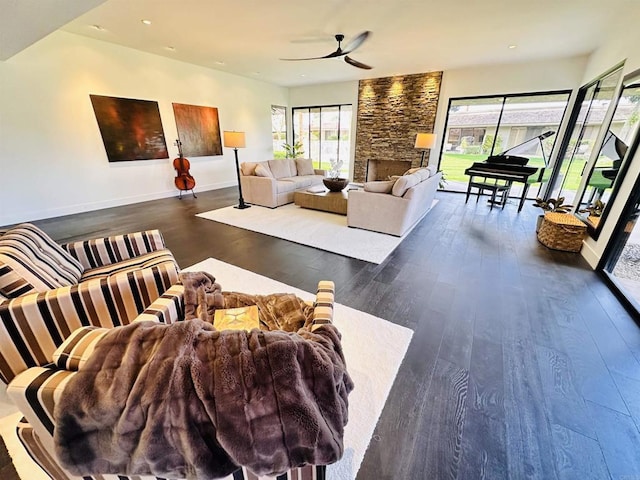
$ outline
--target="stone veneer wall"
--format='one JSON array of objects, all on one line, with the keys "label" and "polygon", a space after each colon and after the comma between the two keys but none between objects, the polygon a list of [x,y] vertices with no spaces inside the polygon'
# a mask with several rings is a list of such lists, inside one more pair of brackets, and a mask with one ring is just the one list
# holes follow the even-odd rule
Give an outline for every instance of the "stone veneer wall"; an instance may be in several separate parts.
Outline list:
[{"label": "stone veneer wall", "polygon": [[[442,72],[427,73],[362,80],[359,83],[354,174],[354,181],[364,182],[367,160],[411,160],[413,166],[419,166],[422,152],[414,148],[416,133],[433,133],[442,76]],[[427,149],[425,164],[429,154]]]}]

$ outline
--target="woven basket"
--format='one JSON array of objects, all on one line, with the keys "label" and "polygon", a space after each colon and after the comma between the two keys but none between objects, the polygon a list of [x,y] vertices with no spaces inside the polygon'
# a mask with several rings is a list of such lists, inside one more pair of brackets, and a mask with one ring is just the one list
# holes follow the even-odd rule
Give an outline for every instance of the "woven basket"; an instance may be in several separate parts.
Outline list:
[{"label": "woven basket", "polygon": [[586,225],[571,214],[551,212],[546,212],[541,227],[537,234],[538,240],[544,245],[551,249],[570,252],[579,252],[582,246],[583,239],[586,233]]}]

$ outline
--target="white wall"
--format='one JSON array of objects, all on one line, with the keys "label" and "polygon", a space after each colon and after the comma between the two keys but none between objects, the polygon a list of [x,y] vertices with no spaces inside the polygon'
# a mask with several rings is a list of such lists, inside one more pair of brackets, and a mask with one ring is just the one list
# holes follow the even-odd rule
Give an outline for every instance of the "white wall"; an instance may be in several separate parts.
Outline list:
[{"label": "white wall", "polygon": [[[633,15],[624,21],[628,26],[618,25],[612,31],[610,37],[603,47],[594,52],[591,57],[583,78],[583,83],[588,83],[621,61],[625,59],[624,71],[625,75],[640,69],[640,51],[637,47],[640,43],[640,31],[637,26],[637,21]],[[594,269],[597,265],[612,235],[617,220],[621,214],[627,199],[631,193],[634,183],[640,174],[640,152],[637,152],[631,163],[626,175],[622,182],[618,193],[597,241],[590,238],[586,239],[581,253]]]},{"label": "white wall", "polygon": [[[2,177],[0,193],[0,225],[32,220],[177,195],[172,161],[177,155],[177,149],[173,144],[177,136],[172,102],[217,107],[221,129],[246,131],[247,148],[239,151],[240,160],[259,160],[272,157],[270,104],[287,104],[287,89],[259,81],[196,66],[63,32],[58,31],[4,62],[0,62],[0,158]],[[170,159],[109,163],[88,94],[158,101]],[[223,147],[223,156],[191,158],[191,173],[197,181],[196,192],[236,184],[233,150]]]}]

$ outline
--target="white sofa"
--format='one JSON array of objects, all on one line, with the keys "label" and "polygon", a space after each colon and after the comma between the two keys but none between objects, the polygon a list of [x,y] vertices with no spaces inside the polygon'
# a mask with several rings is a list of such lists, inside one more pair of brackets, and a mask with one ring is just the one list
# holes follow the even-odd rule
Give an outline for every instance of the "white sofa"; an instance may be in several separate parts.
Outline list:
[{"label": "white sofa", "polygon": [[259,162],[242,162],[240,170],[240,180],[244,199],[247,203],[273,208],[292,202],[295,190],[304,190],[313,185],[321,184],[326,171],[313,168],[312,160],[299,158],[290,159],[276,159]]},{"label": "white sofa", "polygon": [[362,190],[349,190],[347,217],[348,226],[399,236],[403,235],[428,212],[432,205],[442,174],[434,167],[430,166],[425,168],[409,170],[406,174],[387,181],[366,182]]}]

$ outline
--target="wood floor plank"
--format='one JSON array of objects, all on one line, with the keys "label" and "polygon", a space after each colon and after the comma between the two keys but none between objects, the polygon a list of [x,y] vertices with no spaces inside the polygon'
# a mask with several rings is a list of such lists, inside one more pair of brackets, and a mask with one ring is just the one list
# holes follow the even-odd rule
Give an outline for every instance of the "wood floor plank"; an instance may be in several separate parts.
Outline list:
[{"label": "wood floor plank", "polygon": [[421,420],[418,433],[420,440],[414,445],[413,460],[405,478],[430,478],[446,480],[455,480],[458,476],[459,464],[462,451],[462,439],[468,388],[468,371],[450,363],[440,359],[436,361],[432,379],[424,400],[428,405]]},{"label": "wood floor plank", "polygon": [[570,360],[566,355],[552,349],[541,346],[536,346],[536,355],[538,362],[545,402],[548,410],[551,422],[555,424],[563,426],[590,438],[597,439],[597,435],[589,412],[583,398],[575,384],[574,374]]},{"label": "wood floor plank", "polygon": [[504,403],[503,354],[501,343],[492,342],[479,338],[474,338],[469,377],[469,387],[462,445],[462,456],[458,479],[499,479],[508,478],[505,416]]},{"label": "wood floor plank", "polygon": [[603,455],[598,442],[591,438],[582,435],[560,425],[553,425],[552,428],[553,439],[556,446],[554,454],[556,469],[559,480],[608,479],[610,475]]},{"label": "wood floor plank", "polygon": [[598,433],[599,444],[602,451],[612,479],[636,478],[640,476],[640,455],[638,455],[638,445],[640,445],[640,433],[636,425],[630,417],[592,402],[587,402],[592,414]]}]

